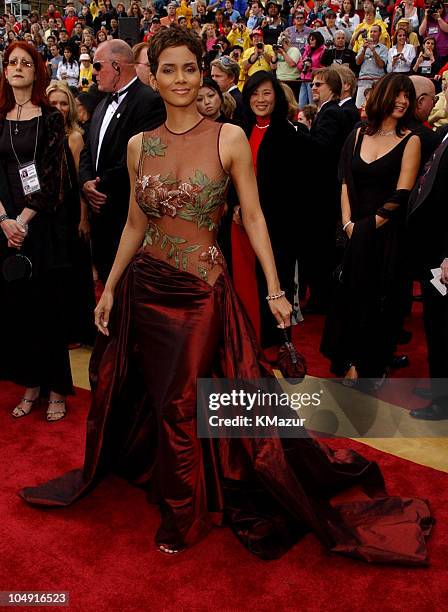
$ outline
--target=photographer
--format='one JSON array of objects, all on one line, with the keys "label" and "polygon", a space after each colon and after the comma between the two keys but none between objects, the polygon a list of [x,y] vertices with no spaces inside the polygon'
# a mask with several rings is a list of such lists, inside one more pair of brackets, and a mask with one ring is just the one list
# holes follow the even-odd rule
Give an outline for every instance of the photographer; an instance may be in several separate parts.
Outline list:
[{"label": "photographer", "polygon": [[241,17],[240,13],[236,10],[234,10],[234,0],[225,0],[225,9],[223,14],[224,18],[226,21],[230,21],[232,24],[237,22],[237,20],[241,18]]},{"label": "photographer", "polygon": [[311,28],[305,25],[305,10],[297,10],[294,15],[293,22],[294,25],[286,29],[285,32],[288,36],[291,42],[291,45],[297,48],[300,52],[302,54],[306,45],[308,36],[312,32]]},{"label": "photographer", "polygon": [[438,70],[441,65],[440,61],[437,61],[437,57],[435,47],[436,41],[432,36],[425,39],[420,52],[415,58],[411,66],[412,72],[418,75],[433,79],[437,74]]},{"label": "photographer", "polygon": [[277,0],[269,0],[266,4],[266,8],[268,15],[267,19],[265,20],[266,24],[262,28],[264,39],[267,44],[276,44],[279,37],[285,28],[285,24],[281,18],[280,13],[281,4],[278,3]]},{"label": "photographer", "polygon": [[298,70],[301,71],[300,77],[301,81],[301,85],[299,97],[299,109],[303,108],[305,105],[313,103],[311,91],[311,84],[313,71],[323,67],[323,65],[321,61],[325,50],[324,39],[321,33],[317,31],[313,31],[308,37],[308,43],[305,47],[302,59],[298,64]]},{"label": "photographer", "polygon": [[380,28],[380,35],[379,42],[386,46],[388,49],[391,46],[390,39],[385,23],[380,19],[375,19],[375,11],[373,7],[367,6],[365,8],[365,14],[363,22],[356,27],[350,43],[350,45],[354,52],[358,54],[363,47],[367,38],[371,37],[369,32],[374,25]]},{"label": "photographer", "polygon": [[272,46],[269,44],[264,44],[262,30],[258,29],[253,31],[250,35],[253,46],[245,51],[242,58],[242,64],[244,72],[249,76],[259,71],[264,71],[269,72],[276,69],[277,63],[277,58]]},{"label": "photographer", "polygon": [[277,53],[278,60],[276,76],[278,80],[287,84],[292,90],[297,101],[299,100],[300,82],[300,73],[297,67],[297,65],[301,58],[300,51],[295,47],[291,45],[291,42],[285,31],[279,38],[278,45],[274,45],[273,48]]},{"label": "photographer", "polygon": [[355,0],[344,0],[341,4],[341,9],[337,18],[336,22],[337,28],[344,30],[347,43],[349,43],[356,27],[359,25],[360,21],[359,15],[355,11]]},{"label": "photographer", "polygon": [[365,102],[364,93],[364,89],[372,87],[373,83],[380,79],[385,73],[385,68],[388,58],[388,51],[385,45],[381,44],[379,41],[381,30],[380,25],[372,25],[370,29],[370,38],[365,41],[362,48],[359,52],[356,58],[356,63],[360,68],[356,104],[359,109]]},{"label": "photographer", "polygon": [[346,41],[344,31],[337,31],[334,37],[334,47],[326,49],[322,57],[322,61],[321,62],[323,66],[330,66],[334,64],[340,65],[344,64],[348,65],[353,72],[357,74],[359,69],[356,63],[356,54],[350,49],[346,48]]},{"label": "photographer", "polygon": [[228,40],[231,46],[241,46],[243,50],[247,50],[251,45],[249,33],[248,29],[245,24],[243,18],[241,18],[237,20],[237,22],[232,24],[232,28],[227,37]]},{"label": "photographer", "polygon": [[79,83],[78,88],[80,91],[87,92],[90,86],[93,82],[93,68],[89,54],[81,54],[80,58],[80,62]]},{"label": "photographer", "polygon": [[448,61],[448,17],[442,3],[434,0],[425,11],[424,17],[419,29],[419,35],[425,38],[429,36],[434,38],[436,42],[436,52],[441,62]]},{"label": "photographer", "polygon": [[[317,30],[323,35],[326,47],[329,47],[333,45],[334,36],[339,29],[336,25],[336,12],[330,10],[325,13],[324,17],[325,25]],[[345,32],[344,37],[345,39]]]},{"label": "photographer", "polygon": [[414,0],[402,0],[396,9],[393,19],[393,27],[396,29],[401,18],[406,18],[409,22],[411,31],[417,32],[419,28],[420,22],[418,9],[414,4]]},{"label": "photographer", "polygon": [[411,70],[412,62],[415,57],[415,48],[407,42],[407,34],[406,29],[399,27],[396,31],[394,38],[395,42],[394,46],[389,50],[388,54],[387,71],[390,72],[398,72],[408,74]]}]

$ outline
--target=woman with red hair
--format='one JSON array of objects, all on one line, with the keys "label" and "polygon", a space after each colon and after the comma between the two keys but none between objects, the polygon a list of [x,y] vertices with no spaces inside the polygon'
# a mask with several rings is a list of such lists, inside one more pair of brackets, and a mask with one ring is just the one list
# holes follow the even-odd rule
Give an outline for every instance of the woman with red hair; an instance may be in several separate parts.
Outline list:
[{"label": "woman with red hair", "polygon": [[0,78],[0,261],[2,273],[0,280],[0,319],[2,323],[2,340],[0,352],[0,377],[11,380],[25,387],[24,395],[11,414],[17,418],[27,415],[42,393],[49,393],[47,421],[55,421],[65,416],[65,396],[73,391],[67,344],[64,337],[64,303],[66,270],[70,264],[67,248],[67,212],[62,205],[64,154],[64,122],[61,113],[49,105],[45,92],[48,80],[45,63],[41,55],[31,46],[24,42],[16,42],[7,47],[4,57],[4,72]]}]

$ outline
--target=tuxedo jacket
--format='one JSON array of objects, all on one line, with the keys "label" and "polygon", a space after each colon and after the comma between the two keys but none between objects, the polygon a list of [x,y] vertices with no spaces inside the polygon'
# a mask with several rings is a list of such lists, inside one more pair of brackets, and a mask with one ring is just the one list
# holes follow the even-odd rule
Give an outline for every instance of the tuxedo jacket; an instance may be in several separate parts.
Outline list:
[{"label": "tuxedo jacket", "polygon": [[357,107],[353,98],[350,98],[343,103],[340,107],[342,110],[347,123],[348,133],[350,133],[360,121],[360,113]]},{"label": "tuxedo jacket", "polygon": [[100,177],[98,190],[107,195],[107,201],[103,206],[99,215],[95,215],[96,220],[114,230],[121,232],[127,215],[130,191],[130,186],[127,168],[127,148],[130,138],[136,134],[146,130],[154,129],[163,123],[166,118],[165,107],[161,98],[150,88],[137,79],[130,87],[127,94],[118,107],[108,126],[103,139],[97,169],[96,163],[101,125],[109,103],[108,95],[99,103],[93,114],[88,137],[80,158],[79,174],[81,188],[86,181]]},{"label": "tuxedo jacket", "polygon": [[327,220],[330,224],[335,222],[340,214],[340,185],[338,177],[338,166],[342,149],[349,132],[344,113],[337,101],[331,100],[325,104],[318,113],[309,132],[303,124],[298,123],[297,130],[298,144],[302,162],[302,184],[306,183],[308,192],[307,199],[313,205],[308,207],[309,213],[322,219],[321,211],[326,211],[326,215],[323,221]]},{"label": "tuxedo jacket", "polygon": [[[414,248],[419,255],[419,262],[423,271],[427,276],[431,267],[439,267],[443,259],[448,256],[448,214],[446,180],[448,173],[448,137],[436,150],[424,176],[419,180],[410,197],[408,223]],[[442,138],[448,131],[448,126],[443,128],[440,134]]]}]

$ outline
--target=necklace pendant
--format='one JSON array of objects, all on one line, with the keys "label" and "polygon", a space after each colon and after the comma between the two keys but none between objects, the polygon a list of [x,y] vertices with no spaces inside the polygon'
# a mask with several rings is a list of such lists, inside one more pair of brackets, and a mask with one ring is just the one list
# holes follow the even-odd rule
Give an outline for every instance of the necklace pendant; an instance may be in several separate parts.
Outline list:
[{"label": "necklace pendant", "polygon": [[18,126],[16,125],[14,132],[15,135],[19,134],[18,133]]}]

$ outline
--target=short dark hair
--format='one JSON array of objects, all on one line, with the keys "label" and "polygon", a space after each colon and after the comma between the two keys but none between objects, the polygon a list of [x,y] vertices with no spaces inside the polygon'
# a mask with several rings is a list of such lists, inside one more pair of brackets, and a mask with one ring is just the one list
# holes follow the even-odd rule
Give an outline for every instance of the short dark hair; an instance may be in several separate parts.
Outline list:
[{"label": "short dark hair", "polygon": [[148,59],[151,71],[155,77],[158,67],[160,54],[167,48],[185,46],[195,55],[199,69],[202,70],[202,46],[201,41],[197,35],[185,29],[174,26],[169,27],[171,28],[163,29],[154,36],[148,49]]},{"label": "short dark hair", "polygon": [[416,102],[416,94],[414,85],[408,76],[398,73],[391,73],[386,75],[376,82],[374,87],[369,96],[366,107],[366,113],[368,118],[366,132],[369,135],[375,135],[381,128],[382,123],[385,118],[392,114],[396,99],[402,91],[407,95],[409,102],[409,106],[403,117],[397,123],[396,132],[399,137],[403,136],[405,127],[413,116]]},{"label": "short dark hair", "polygon": [[339,98],[342,92],[342,78],[336,70],[332,68],[320,68],[313,71],[313,77],[318,76],[324,79],[325,82],[333,93],[333,95]]}]

